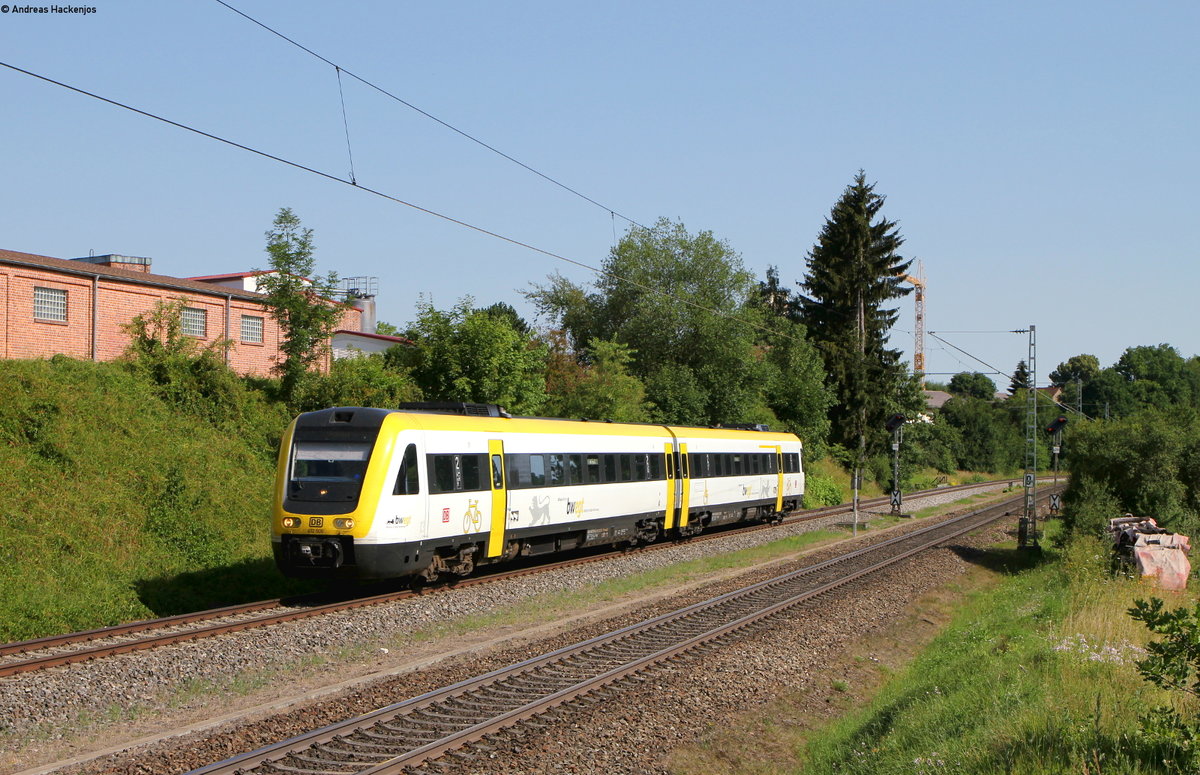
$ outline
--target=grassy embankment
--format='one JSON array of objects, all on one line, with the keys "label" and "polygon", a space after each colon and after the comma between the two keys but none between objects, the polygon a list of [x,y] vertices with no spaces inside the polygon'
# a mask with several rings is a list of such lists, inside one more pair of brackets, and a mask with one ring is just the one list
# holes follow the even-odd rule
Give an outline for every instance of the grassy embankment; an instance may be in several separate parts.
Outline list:
[{"label": "grassy embankment", "polygon": [[[1140,658],[1149,633],[1125,614],[1135,598],[1166,594],[1170,606],[1194,605],[1195,593],[1161,593],[1140,580],[1109,575],[1107,548],[1098,543],[1081,543],[1064,550],[1050,550],[1040,557],[997,546],[970,576],[972,589],[959,597],[949,625],[908,664],[895,671],[869,665],[867,653],[877,644],[862,643],[863,653],[847,660],[866,687],[834,681],[833,694],[841,694],[846,713],[832,722],[797,710],[804,701],[794,698],[734,726],[738,734],[718,734],[702,747],[677,752],[674,771],[681,773],[919,773],[1021,773],[1032,775],[1055,773],[1177,773],[1162,762],[1165,754],[1138,734],[1139,716],[1157,705],[1172,705],[1192,715],[1197,708],[1142,681],[1133,663]],[[728,751],[753,751],[763,738],[774,740],[769,752],[732,761]]]},{"label": "grassy embankment", "polygon": [[261,440],[254,442],[163,403],[148,385],[117,364],[96,364],[55,357],[53,361],[5,361],[0,368],[0,483],[5,493],[0,508],[0,642],[89,628],[289,592],[269,560],[269,491],[274,455]]}]

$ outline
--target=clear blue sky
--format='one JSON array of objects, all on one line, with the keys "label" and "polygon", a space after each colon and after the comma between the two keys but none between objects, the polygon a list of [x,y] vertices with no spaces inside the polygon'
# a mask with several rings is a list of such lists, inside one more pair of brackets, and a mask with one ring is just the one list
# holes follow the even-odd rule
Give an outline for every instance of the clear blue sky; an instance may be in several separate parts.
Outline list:
[{"label": "clear blue sky", "polygon": [[[762,2],[457,2],[431,3],[228,0],[232,5],[381,87],[645,225],[663,215],[728,241],[757,276],[775,264],[787,283],[803,279],[804,259],[832,205],[860,167],[887,199],[883,214],[901,224],[905,254],[925,262],[929,331],[1000,331],[1037,325],[1039,380],[1068,356],[1088,351],[1110,366],[1127,346],[1170,342],[1186,356],[1200,353],[1195,301],[1200,275],[1195,227],[1200,128],[1200,6],[1194,2]],[[469,294],[481,305],[503,300],[531,315],[521,291],[555,271],[587,283],[588,272],[366,194],[0,68],[0,247],[64,258],[112,252],[153,258],[155,272],[184,277],[265,267],[264,234],[278,208],[289,205],[315,233],[319,270],[380,278],[379,318],[403,326],[423,293],[442,309]],[[0,14],[0,60],[338,176],[348,177],[349,164],[335,69],[212,1],[90,0],[93,14]],[[614,242],[614,218],[343,74],[355,175],[366,186],[585,263],[599,265]],[[1023,335],[945,333],[944,338],[1004,371],[1027,355]],[[928,336],[928,372],[987,369]],[[912,358],[912,301],[907,297],[892,342]]]}]

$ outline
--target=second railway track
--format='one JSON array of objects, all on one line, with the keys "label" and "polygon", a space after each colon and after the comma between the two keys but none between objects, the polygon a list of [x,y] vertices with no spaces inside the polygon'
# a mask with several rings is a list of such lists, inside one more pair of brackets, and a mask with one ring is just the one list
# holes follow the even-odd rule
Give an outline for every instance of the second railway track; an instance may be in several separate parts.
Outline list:
[{"label": "second railway track", "polygon": [[487,740],[503,730],[570,703],[587,702],[586,695],[630,679],[659,663],[691,651],[712,648],[724,639],[768,626],[771,617],[998,519],[1013,507],[1007,502],[902,535],[582,642],[297,737],[193,771],[193,775],[271,774],[376,775],[407,772],[462,746]]}]

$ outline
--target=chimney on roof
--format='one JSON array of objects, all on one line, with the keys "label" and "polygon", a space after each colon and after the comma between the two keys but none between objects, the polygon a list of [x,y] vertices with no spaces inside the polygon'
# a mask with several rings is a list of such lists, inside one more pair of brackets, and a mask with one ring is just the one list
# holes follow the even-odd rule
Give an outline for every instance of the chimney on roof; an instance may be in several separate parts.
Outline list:
[{"label": "chimney on roof", "polygon": [[142,273],[150,273],[151,258],[126,256],[117,254],[106,254],[104,255],[75,258],[70,260],[127,270]]}]

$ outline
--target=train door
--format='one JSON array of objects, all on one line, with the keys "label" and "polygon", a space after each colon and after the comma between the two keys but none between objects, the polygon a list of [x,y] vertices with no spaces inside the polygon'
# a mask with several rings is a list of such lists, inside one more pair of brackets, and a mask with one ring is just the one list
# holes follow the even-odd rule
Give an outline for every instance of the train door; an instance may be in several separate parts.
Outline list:
[{"label": "train door", "polygon": [[774,446],[773,448],[777,471],[777,493],[775,505],[775,513],[780,513],[783,509],[784,483],[784,468],[782,446]]},{"label": "train door", "polygon": [[679,528],[686,527],[688,523],[690,492],[690,467],[686,443],[679,443],[679,457],[678,476],[680,484],[679,515]]},{"label": "train door", "polygon": [[507,520],[507,490],[505,478],[506,467],[504,462],[503,441],[498,439],[491,439],[488,443],[491,477],[491,512],[490,529],[487,547],[487,558],[499,557],[503,553],[505,545],[505,528]]},{"label": "train door", "polygon": [[676,464],[675,466],[676,456],[673,442],[668,442],[664,444],[666,463],[666,497],[664,529],[670,530],[674,525],[676,516],[675,507],[677,500],[677,493]]}]

